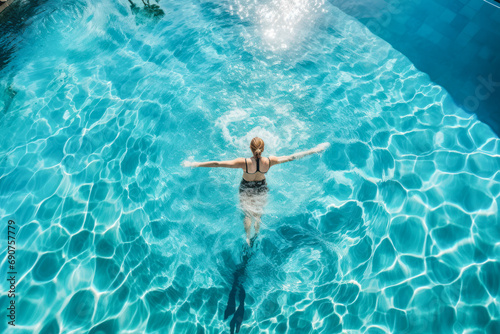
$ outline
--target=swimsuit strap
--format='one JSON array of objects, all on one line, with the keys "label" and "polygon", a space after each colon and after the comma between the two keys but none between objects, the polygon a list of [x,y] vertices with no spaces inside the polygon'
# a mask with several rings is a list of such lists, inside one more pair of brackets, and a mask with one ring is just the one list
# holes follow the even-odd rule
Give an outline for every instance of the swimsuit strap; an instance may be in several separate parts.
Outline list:
[{"label": "swimsuit strap", "polygon": [[259,162],[260,158],[258,158],[256,159],[257,167],[256,171],[259,171],[260,173],[259,166]]},{"label": "swimsuit strap", "polygon": [[248,174],[248,167],[246,158],[245,157],[246,171]]}]

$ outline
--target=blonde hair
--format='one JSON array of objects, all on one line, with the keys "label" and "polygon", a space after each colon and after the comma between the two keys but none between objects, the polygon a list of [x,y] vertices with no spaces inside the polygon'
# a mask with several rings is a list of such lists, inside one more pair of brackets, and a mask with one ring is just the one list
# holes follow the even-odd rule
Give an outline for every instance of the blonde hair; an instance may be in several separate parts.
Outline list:
[{"label": "blonde hair", "polygon": [[256,137],[251,140],[250,147],[255,158],[260,158],[261,156],[261,154],[264,150],[264,146],[265,146],[264,142],[261,138],[257,137]]}]

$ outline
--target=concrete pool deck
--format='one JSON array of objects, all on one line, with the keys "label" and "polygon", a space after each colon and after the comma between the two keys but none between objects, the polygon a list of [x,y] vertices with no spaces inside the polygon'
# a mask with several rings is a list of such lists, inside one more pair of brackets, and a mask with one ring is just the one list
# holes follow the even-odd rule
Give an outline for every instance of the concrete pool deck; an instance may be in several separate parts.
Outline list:
[{"label": "concrete pool deck", "polygon": [[15,0],[8,0],[5,2],[0,2],[0,13],[1,13]]}]

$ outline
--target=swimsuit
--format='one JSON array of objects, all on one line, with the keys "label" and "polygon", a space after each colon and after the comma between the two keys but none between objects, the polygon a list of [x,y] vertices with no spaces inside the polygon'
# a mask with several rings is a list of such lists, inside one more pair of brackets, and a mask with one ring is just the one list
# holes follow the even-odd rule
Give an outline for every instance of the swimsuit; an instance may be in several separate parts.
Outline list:
[{"label": "swimsuit", "polygon": [[254,181],[247,181],[243,179],[242,180],[240,184],[239,191],[240,194],[245,193],[245,195],[258,195],[267,193],[268,191],[266,180]]},{"label": "swimsuit", "polygon": [[[248,171],[248,167],[246,159],[245,158],[246,169],[246,173],[250,174],[254,174],[258,171],[264,174],[268,172],[267,171],[265,172],[260,171],[259,168],[259,164],[260,158],[258,158],[257,160],[256,158],[257,167],[256,172],[252,173],[249,173]],[[270,160],[268,157],[269,163],[269,167],[270,165]]]},{"label": "swimsuit", "polygon": [[[244,192],[245,194],[249,195],[253,195],[264,194],[268,192],[268,189],[267,184],[265,179],[257,181],[248,181],[244,179],[243,178],[240,184],[239,191],[240,194]],[[248,173],[248,167],[246,159],[245,160],[246,168],[246,172],[249,174],[254,174],[258,171],[264,174],[268,172],[263,172],[259,170],[259,162],[260,158],[256,160],[257,164],[257,168],[256,172],[252,173]]]}]

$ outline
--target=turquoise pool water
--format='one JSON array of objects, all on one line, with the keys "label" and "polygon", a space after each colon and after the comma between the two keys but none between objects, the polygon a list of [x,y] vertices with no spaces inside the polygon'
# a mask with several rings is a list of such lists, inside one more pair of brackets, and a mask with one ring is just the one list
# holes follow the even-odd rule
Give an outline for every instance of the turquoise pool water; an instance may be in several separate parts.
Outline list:
[{"label": "turquoise pool water", "polygon": [[[387,43],[370,33],[364,26],[324,1],[270,1],[259,3],[244,1],[211,1],[159,2],[164,14],[130,6],[129,1],[101,2],[49,2],[31,19],[7,65],[0,73],[0,208],[1,234],[7,236],[7,220],[16,221],[17,318],[15,330],[7,325],[6,236],[2,241],[1,332],[11,333],[229,333],[231,317],[223,319],[237,277],[236,308],[243,288],[246,294],[240,333],[453,333],[500,332],[500,227],[499,223],[500,141],[490,128],[456,106],[448,94]],[[244,250],[244,232],[237,191],[242,171],[226,169],[189,169],[181,167],[182,160],[226,160],[249,155],[248,143],[256,134],[265,140],[267,155],[285,155],[330,141],[331,146],[325,153],[274,167],[267,175],[270,192],[260,234],[253,251]]]}]

